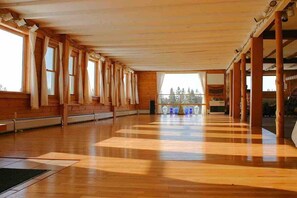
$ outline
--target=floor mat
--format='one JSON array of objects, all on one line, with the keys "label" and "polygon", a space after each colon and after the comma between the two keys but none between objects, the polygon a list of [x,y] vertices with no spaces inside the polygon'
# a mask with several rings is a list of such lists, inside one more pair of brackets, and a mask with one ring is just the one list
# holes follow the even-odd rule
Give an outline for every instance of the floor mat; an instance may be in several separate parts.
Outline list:
[{"label": "floor mat", "polygon": [[15,186],[33,178],[46,172],[47,172],[47,170],[25,169],[16,169],[4,168],[0,168],[0,193],[2,193],[7,190]]}]

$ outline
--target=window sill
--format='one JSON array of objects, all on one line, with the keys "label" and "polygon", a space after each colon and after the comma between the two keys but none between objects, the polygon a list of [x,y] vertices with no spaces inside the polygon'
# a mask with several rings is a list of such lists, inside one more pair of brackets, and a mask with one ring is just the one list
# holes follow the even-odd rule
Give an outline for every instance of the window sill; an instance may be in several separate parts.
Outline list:
[{"label": "window sill", "polygon": [[29,94],[22,92],[14,92],[4,91],[0,91],[0,98],[9,99],[28,99],[30,98],[30,94]]}]

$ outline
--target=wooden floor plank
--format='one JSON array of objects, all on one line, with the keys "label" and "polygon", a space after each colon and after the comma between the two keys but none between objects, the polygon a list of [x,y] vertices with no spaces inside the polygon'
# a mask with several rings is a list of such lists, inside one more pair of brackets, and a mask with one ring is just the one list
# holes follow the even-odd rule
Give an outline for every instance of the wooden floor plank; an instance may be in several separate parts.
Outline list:
[{"label": "wooden floor plank", "polygon": [[[188,117],[184,116],[158,116],[141,115],[117,118],[116,122],[109,120],[70,125],[62,128],[54,127],[30,130],[15,134],[5,134],[0,136],[0,157],[25,157],[45,159],[41,165],[38,160],[32,160],[39,167],[51,167],[56,160],[75,160],[79,162],[70,164],[54,174],[20,191],[16,191],[12,196],[19,197],[83,197],[87,198],[104,197],[173,197],[297,197],[297,150],[290,141],[276,138],[275,135],[264,129],[251,129],[247,124],[235,123],[228,116],[218,115]],[[28,167],[31,163],[19,163],[18,167]]]}]

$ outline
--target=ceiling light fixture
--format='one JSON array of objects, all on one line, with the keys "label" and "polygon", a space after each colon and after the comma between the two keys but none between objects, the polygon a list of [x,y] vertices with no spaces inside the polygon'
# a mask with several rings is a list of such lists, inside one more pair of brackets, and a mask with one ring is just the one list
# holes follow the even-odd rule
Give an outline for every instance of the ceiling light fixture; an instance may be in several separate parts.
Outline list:
[{"label": "ceiling light fixture", "polygon": [[39,29],[39,25],[37,24],[32,25],[34,26],[29,27],[30,31],[31,32],[35,32]]},{"label": "ceiling light fixture", "polygon": [[289,17],[293,17],[295,14],[294,8],[292,6],[287,9],[287,14]]},{"label": "ceiling light fixture", "polygon": [[251,57],[251,52],[249,50],[246,54],[246,59],[250,59]]},{"label": "ceiling light fixture", "polygon": [[288,15],[286,11],[285,10],[282,14],[281,18],[282,22],[287,22],[288,20]]},{"label": "ceiling light fixture", "polygon": [[265,8],[262,14],[259,15],[254,18],[254,20],[257,24],[258,23],[262,21],[272,12],[274,7],[278,4],[276,0],[273,0],[269,2],[269,3]]},{"label": "ceiling light fixture", "polygon": [[26,20],[22,18],[23,19],[16,20],[15,22],[18,26],[19,27],[25,26],[27,23],[27,21]]},{"label": "ceiling light fixture", "polygon": [[9,12],[8,13],[2,14],[1,13],[1,17],[4,21],[8,22],[6,21],[10,21],[14,19],[13,15]]},{"label": "ceiling light fixture", "polygon": [[259,22],[263,20],[264,18],[264,16],[262,15],[258,15],[258,16],[254,18],[254,21],[258,23]]},{"label": "ceiling light fixture", "polygon": [[270,0],[269,6],[271,7],[275,7],[277,5],[277,1],[276,0],[272,0],[271,2]]}]

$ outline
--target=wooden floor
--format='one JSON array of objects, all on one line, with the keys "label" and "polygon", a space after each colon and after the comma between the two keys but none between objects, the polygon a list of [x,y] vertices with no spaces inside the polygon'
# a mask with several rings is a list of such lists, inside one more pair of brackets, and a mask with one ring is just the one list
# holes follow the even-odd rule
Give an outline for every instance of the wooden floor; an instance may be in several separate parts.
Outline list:
[{"label": "wooden floor", "polygon": [[[11,197],[82,197],[86,198],[105,197],[126,197],[130,198],[159,197],[183,197],[187,198],[196,197],[268,197],[297,197],[297,150],[291,142],[276,139],[275,135],[265,130],[255,129],[251,130],[246,124],[235,123],[227,116],[186,117],[182,116],[157,116],[142,115],[118,118],[115,123],[111,120],[71,125],[65,128],[55,127],[32,130],[16,134],[0,135],[1,155],[0,164],[9,158],[30,158],[18,164],[18,168],[30,168],[39,167],[53,169],[52,160],[72,162],[57,171],[26,187],[17,189],[11,192]],[[8,162],[5,167],[10,167]]]}]

